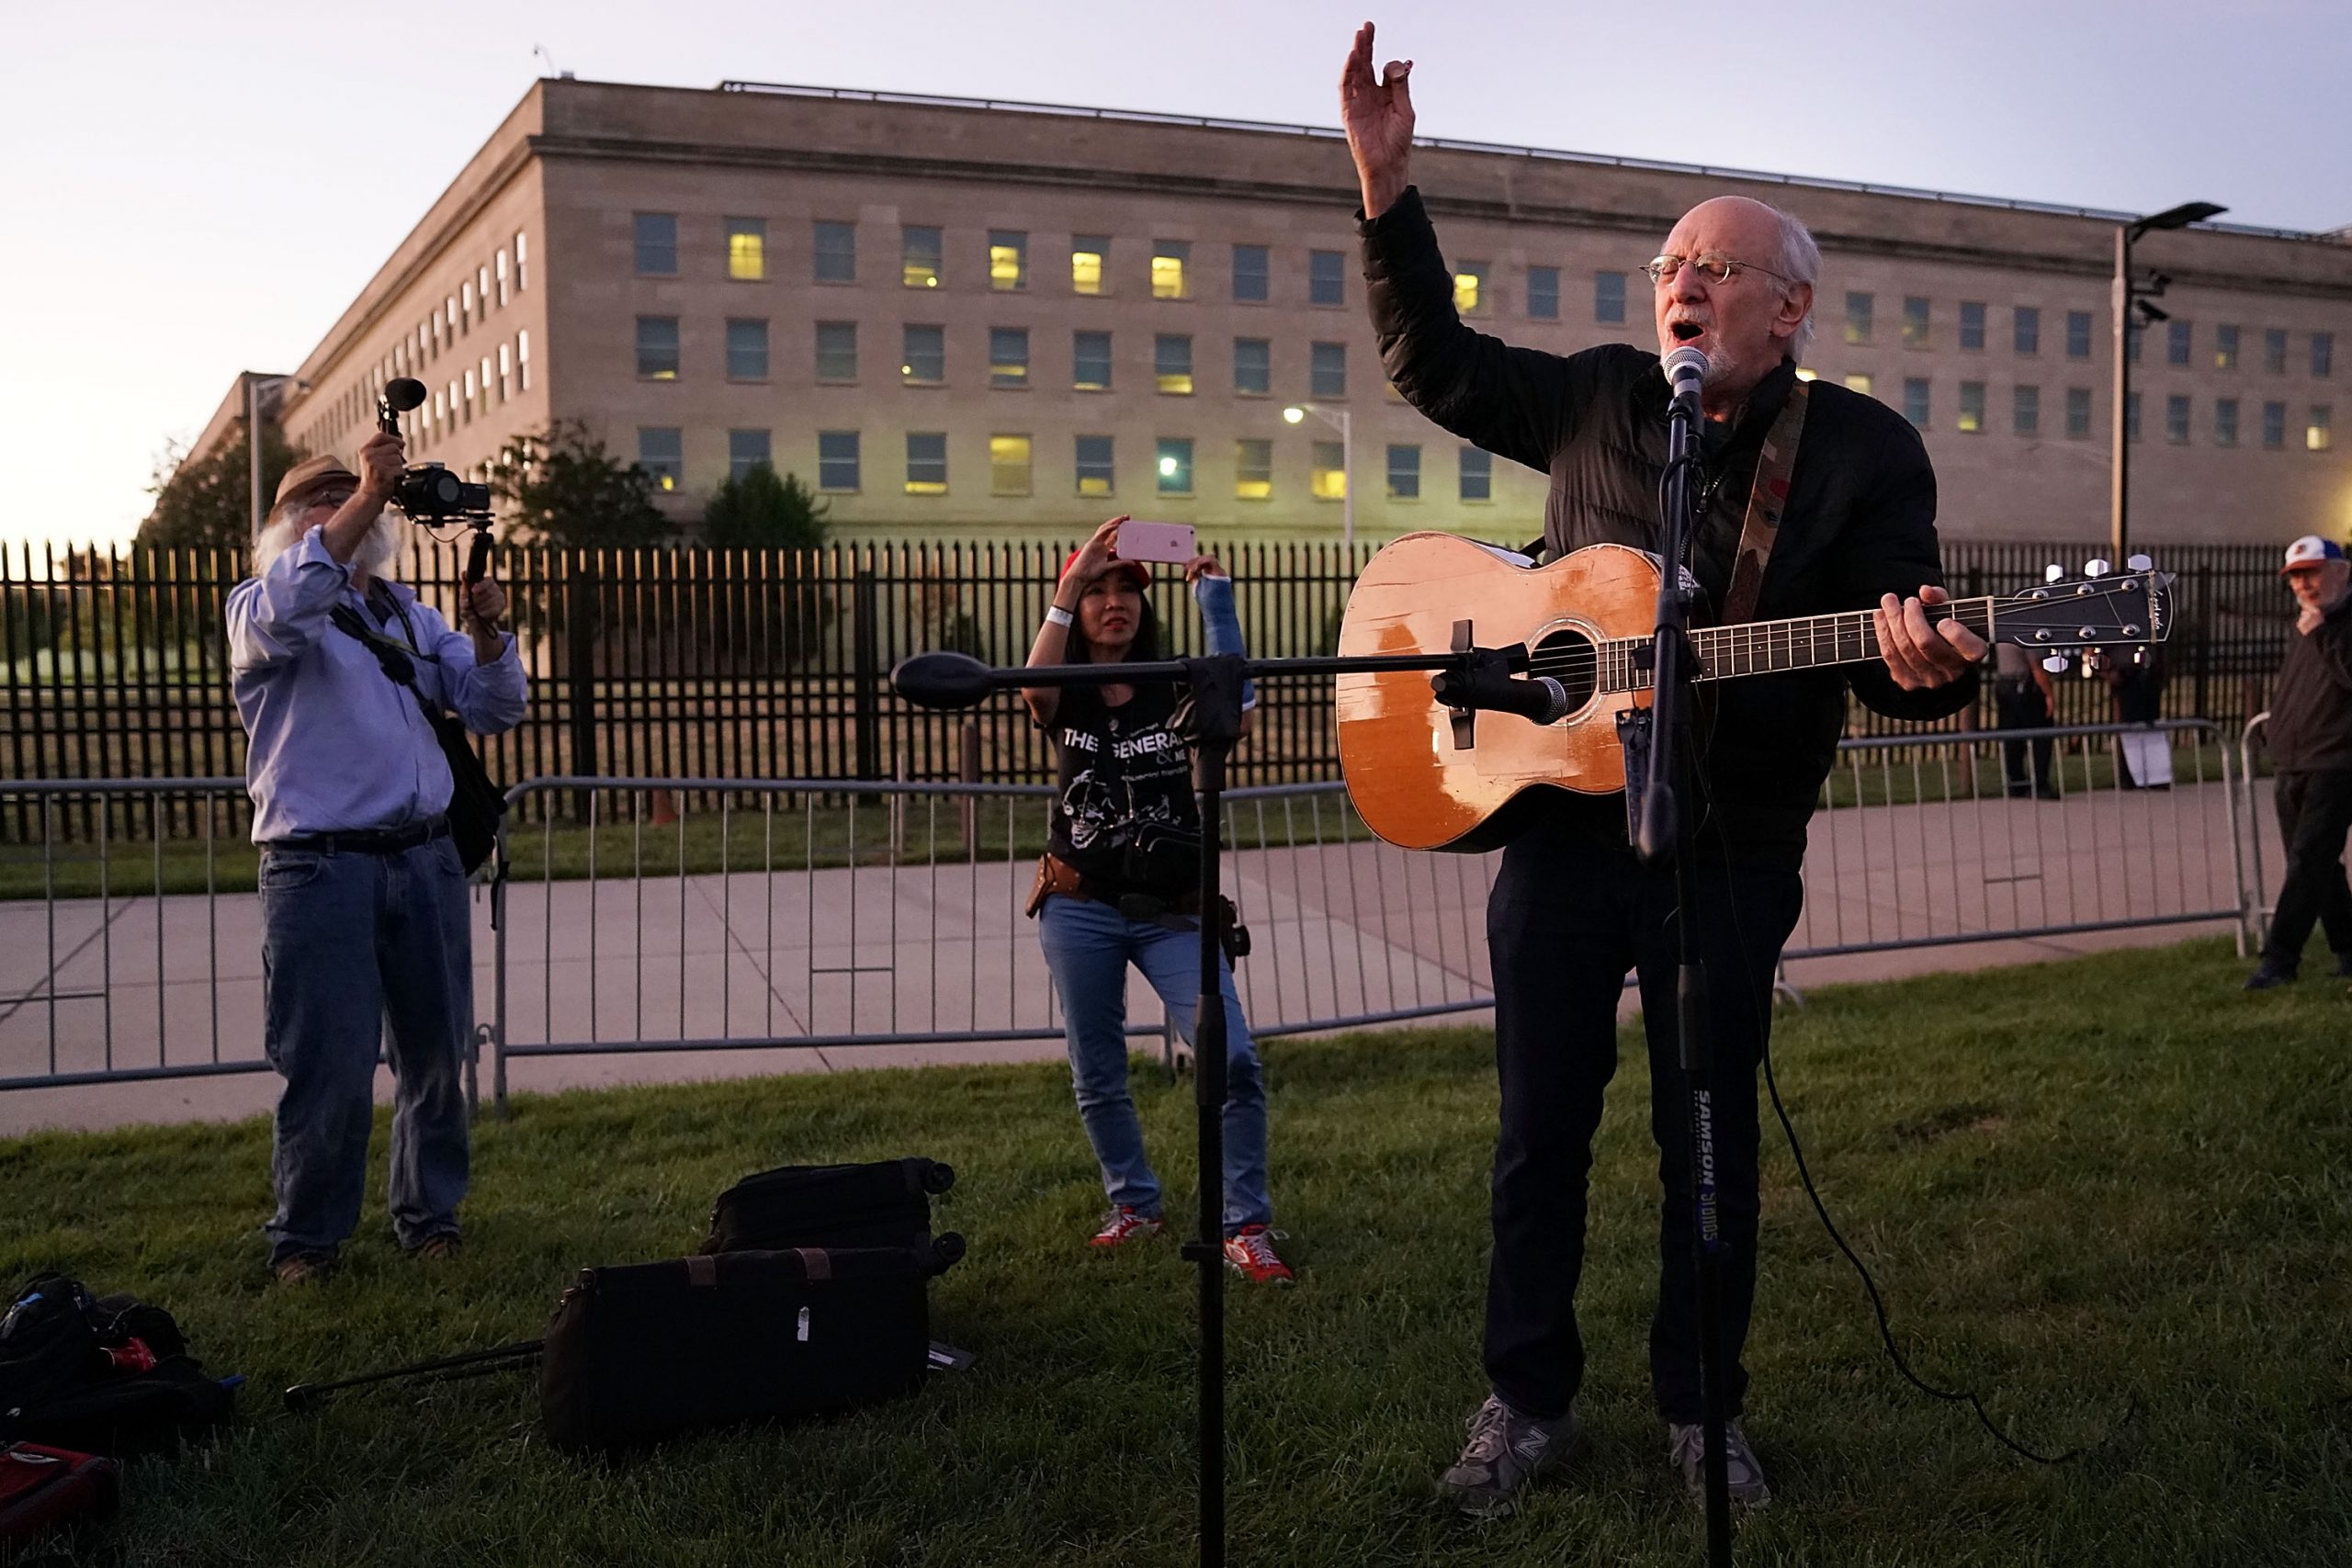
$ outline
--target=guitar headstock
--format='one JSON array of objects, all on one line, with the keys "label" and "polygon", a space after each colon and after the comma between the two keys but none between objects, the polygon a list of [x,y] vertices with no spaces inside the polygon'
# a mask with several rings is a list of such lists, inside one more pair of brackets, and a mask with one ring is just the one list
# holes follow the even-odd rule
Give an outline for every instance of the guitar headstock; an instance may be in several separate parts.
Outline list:
[{"label": "guitar headstock", "polygon": [[1994,624],[1995,639],[2021,645],[2046,654],[2044,664],[2054,671],[2065,668],[2065,654],[2095,648],[2162,643],[2171,634],[2171,574],[2155,570],[2149,557],[2135,554],[2120,572],[2103,558],[2086,561],[2082,575],[2068,577],[2060,566],[2050,566],[2043,584],[1997,601]]}]

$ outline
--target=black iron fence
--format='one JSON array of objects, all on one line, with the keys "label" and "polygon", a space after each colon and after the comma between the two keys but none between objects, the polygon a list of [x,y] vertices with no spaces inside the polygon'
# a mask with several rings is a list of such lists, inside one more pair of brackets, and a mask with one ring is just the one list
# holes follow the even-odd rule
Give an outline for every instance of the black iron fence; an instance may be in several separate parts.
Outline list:
[{"label": "black iron fence", "polygon": [[[927,648],[956,648],[1001,664],[1024,659],[1067,545],[919,543],[798,551],[508,549],[499,563],[533,682],[525,721],[486,746],[496,776],[820,777],[1020,783],[1047,776],[1049,750],[1010,693],[967,715],[925,714],[892,696],[886,677],[898,657]],[[245,753],[222,637],[225,599],[248,565],[241,550],[74,551],[23,546],[0,552],[0,761],[16,779],[216,777],[243,772]],[[2177,574],[2175,634],[2164,655],[2166,714],[2238,724],[2261,707],[2290,624],[2271,546],[2170,547],[2158,564]],[[1370,547],[1351,558],[1333,544],[1243,543],[1224,547],[1252,650],[1269,656],[1331,652],[1348,590]],[[1270,685],[1253,737],[1235,761],[1238,786],[1333,778],[1338,759],[1328,682]],[[2038,581],[2052,558],[2077,567],[2098,545],[1949,545],[1944,555],[1956,593],[2007,592]],[[401,574],[445,611],[453,604],[461,547],[421,540]],[[1173,653],[1198,651],[1199,623],[1171,571],[1150,594]],[[2058,723],[2096,723],[2113,716],[2108,686],[2070,672],[2058,678]],[[221,829],[195,801],[163,806],[172,835]],[[1991,728],[1990,697],[1955,724]],[[1894,728],[1857,707],[1855,734]],[[34,825],[10,818],[0,833],[24,843]]]}]

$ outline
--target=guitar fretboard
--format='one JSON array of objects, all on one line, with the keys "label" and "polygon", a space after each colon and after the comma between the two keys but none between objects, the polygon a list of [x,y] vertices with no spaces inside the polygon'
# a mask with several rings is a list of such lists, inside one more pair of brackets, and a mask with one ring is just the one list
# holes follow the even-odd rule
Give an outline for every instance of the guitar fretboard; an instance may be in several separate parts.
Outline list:
[{"label": "guitar fretboard", "polygon": [[[1697,663],[1696,680],[1710,681],[1872,660],[1881,655],[1871,611],[1856,611],[1770,622],[1694,629],[1690,636]],[[1599,644],[1599,689],[1604,693],[1648,690],[1654,674],[1644,661],[1653,646],[1651,637],[1604,640]],[[1952,618],[1987,641],[1993,639],[1996,599],[1989,596],[1925,607],[1930,624]]]}]

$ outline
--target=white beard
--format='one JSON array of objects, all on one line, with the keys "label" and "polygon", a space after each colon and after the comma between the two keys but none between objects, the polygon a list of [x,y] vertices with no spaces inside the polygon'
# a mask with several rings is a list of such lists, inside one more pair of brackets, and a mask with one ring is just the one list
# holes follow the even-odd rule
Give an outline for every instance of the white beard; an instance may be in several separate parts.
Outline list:
[{"label": "white beard", "polygon": [[[387,577],[399,550],[402,531],[401,519],[388,509],[377,517],[349,563],[354,571],[372,577]],[[305,533],[296,516],[280,513],[266,522],[254,547],[254,574],[265,575],[278,557],[300,541]]]}]

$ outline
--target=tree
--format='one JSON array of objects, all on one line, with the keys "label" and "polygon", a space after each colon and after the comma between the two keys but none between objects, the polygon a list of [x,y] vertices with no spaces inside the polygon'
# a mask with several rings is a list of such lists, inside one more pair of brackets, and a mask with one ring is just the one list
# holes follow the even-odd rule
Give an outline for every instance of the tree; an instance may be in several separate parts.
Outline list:
[{"label": "tree", "polygon": [[639,464],[621,462],[581,424],[560,421],[543,434],[523,435],[510,442],[489,465],[492,493],[508,506],[510,522],[537,542],[578,547],[626,547],[667,542],[673,526],[655,503],[655,480]]},{"label": "tree", "polygon": [[[151,490],[156,503],[136,534],[136,545],[148,547],[212,547],[242,549],[251,545],[253,536],[248,445],[242,431],[236,439],[204,458],[190,460],[177,448],[168,448],[155,468]],[[284,474],[300,458],[274,421],[263,421],[263,491],[266,505]]]},{"label": "tree", "polygon": [[705,540],[711,547],[796,550],[820,548],[825,541],[825,506],[791,473],[779,477],[768,463],[752,464],[741,478],[731,477],[720,485],[706,509],[703,526]]}]

